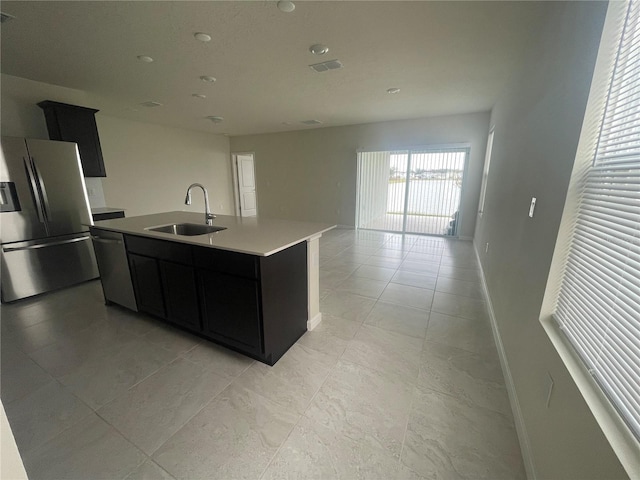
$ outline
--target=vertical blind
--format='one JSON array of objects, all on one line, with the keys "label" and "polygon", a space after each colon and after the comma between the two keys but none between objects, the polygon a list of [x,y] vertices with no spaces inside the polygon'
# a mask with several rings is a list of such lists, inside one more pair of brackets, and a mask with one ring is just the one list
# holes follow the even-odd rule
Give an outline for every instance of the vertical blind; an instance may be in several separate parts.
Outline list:
[{"label": "vertical blind", "polygon": [[555,313],[556,321],[595,379],[634,433],[640,440],[640,0],[630,0],[612,74],[593,162],[581,182],[578,212],[573,229],[573,235]]},{"label": "vertical blind", "polygon": [[469,152],[468,147],[453,147],[447,148],[435,147],[431,149],[359,152],[357,158],[358,179],[357,192],[356,228],[420,234],[456,236],[460,214],[461,195],[464,171]]}]

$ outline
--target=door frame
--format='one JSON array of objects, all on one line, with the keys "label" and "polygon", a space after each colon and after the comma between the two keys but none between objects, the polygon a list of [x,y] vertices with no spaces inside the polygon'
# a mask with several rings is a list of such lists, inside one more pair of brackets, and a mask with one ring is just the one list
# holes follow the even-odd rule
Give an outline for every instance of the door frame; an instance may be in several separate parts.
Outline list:
[{"label": "door frame", "polygon": [[245,152],[231,152],[231,167],[233,179],[234,195],[234,211],[236,216],[241,216],[240,205],[240,193],[238,172],[237,165],[237,156],[242,155],[250,155],[253,157],[254,173],[254,178],[256,181],[256,187],[255,191],[256,197],[256,211],[258,208],[257,179],[256,175],[255,160],[255,151],[249,151]]},{"label": "door frame", "polygon": [[[386,230],[379,230],[391,233],[434,236],[449,238],[461,238],[459,231],[462,221],[462,217],[467,213],[462,209],[469,180],[468,176],[471,153],[471,142],[459,142],[457,143],[429,144],[423,144],[384,149],[374,149],[360,148],[356,150],[356,201],[355,230],[361,229],[359,226],[360,200],[360,190],[361,172],[358,163],[358,153],[387,151],[390,152],[402,152],[406,151],[408,156],[407,181],[407,189],[405,193],[405,211],[403,217],[403,231],[401,232]],[[411,163],[411,154],[418,153],[436,152],[441,150],[465,150],[465,157],[462,182],[460,190],[460,202],[455,235],[451,236],[438,234],[424,234],[420,233],[406,232],[406,200],[408,196],[409,183],[408,180]]]}]

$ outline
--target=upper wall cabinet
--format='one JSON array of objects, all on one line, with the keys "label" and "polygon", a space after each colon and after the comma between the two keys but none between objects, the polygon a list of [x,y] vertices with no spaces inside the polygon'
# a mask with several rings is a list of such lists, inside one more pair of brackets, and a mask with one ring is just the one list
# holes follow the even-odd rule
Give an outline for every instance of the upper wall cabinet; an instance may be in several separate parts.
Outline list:
[{"label": "upper wall cabinet", "polygon": [[95,118],[95,114],[98,110],[46,100],[37,104],[44,110],[50,140],[54,140],[74,142],[78,144],[83,170],[85,177],[106,177],[106,173]]}]

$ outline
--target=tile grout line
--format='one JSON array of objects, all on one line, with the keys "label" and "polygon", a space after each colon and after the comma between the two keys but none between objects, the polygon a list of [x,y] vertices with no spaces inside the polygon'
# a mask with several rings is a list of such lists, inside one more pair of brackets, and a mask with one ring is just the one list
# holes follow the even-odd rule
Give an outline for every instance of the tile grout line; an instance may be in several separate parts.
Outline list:
[{"label": "tile grout line", "polygon": [[[310,399],[307,405],[304,409],[303,413],[299,415],[298,419],[288,433],[286,437],[281,443],[258,478],[258,479],[262,479],[269,467],[293,432],[298,425],[308,409],[312,405],[313,401],[319,392],[326,382],[335,367],[344,354],[344,350],[343,352],[336,360],[332,366],[328,368],[328,371],[325,377]],[[275,401],[273,402],[277,403],[282,406],[282,405]]]}]

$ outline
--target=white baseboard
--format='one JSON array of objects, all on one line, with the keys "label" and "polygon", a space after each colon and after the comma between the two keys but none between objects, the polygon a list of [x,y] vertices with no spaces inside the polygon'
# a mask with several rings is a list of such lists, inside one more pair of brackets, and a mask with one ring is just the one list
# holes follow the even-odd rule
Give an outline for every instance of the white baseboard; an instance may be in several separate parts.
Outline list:
[{"label": "white baseboard", "polygon": [[307,331],[311,331],[315,328],[321,323],[322,319],[322,314],[320,311],[318,314],[311,319],[307,320]]},{"label": "white baseboard", "polygon": [[535,466],[526,427],[515,388],[512,375],[509,368],[505,350],[502,342],[495,315],[488,289],[477,246],[474,241],[474,249],[480,270],[484,297],[487,305],[492,331],[498,354],[514,419],[516,430],[520,445],[527,477],[530,480],[536,480]]}]

